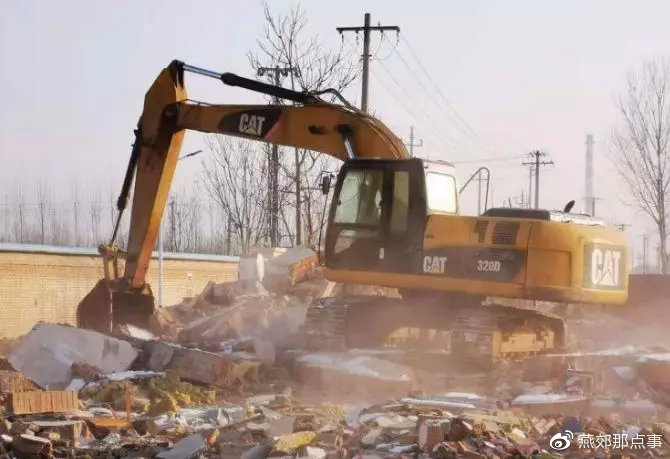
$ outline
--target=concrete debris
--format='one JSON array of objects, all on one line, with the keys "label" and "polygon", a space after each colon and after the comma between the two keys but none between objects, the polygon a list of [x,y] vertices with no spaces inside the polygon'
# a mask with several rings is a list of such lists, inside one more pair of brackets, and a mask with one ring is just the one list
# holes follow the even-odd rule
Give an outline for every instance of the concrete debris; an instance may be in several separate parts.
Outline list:
[{"label": "concrete debris", "polygon": [[107,373],[127,370],[138,355],[137,351],[127,342],[93,331],[54,324],[40,323],[13,345],[6,358],[15,369],[28,377],[42,388],[65,388],[72,379],[72,364],[77,362],[91,365]]},{"label": "concrete debris", "polygon": [[158,342],[152,344],[150,348],[149,367],[152,371],[172,371],[183,379],[201,383],[225,387],[232,387],[243,386],[248,382],[254,382],[258,380],[260,367],[262,362],[253,358],[246,359],[224,354],[205,351],[198,349],[190,349],[174,344]]},{"label": "concrete debris", "polygon": [[[258,250],[242,262],[239,281],[207,285],[202,293],[175,306],[157,310],[149,330],[121,326],[112,337],[60,325],[41,324],[9,348],[9,361],[16,371],[0,371],[0,398],[6,410],[0,414],[0,457],[132,457],[184,458],[207,457],[259,459],[267,457],[314,458],[349,457],[366,458],[449,457],[486,458],[521,457],[633,457],[631,446],[598,450],[596,439],[626,435],[629,439],[646,436],[648,457],[670,457],[670,361],[665,350],[629,346],[553,355],[539,355],[522,363],[501,362],[491,371],[465,369],[438,356],[407,355],[399,349],[361,349],[338,353],[305,352],[301,331],[307,305],[325,292],[337,295],[348,290],[326,282],[315,267],[315,254],[307,249]],[[571,446],[559,451],[554,440],[570,431]],[[585,435],[595,440],[585,446]]]},{"label": "concrete debris", "polygon": [[201,435],[197,434],[187,437],[177,442],[171,450],[157,454],[156,457],[160,459],[189,459],[195,457],[208,446]]},{"label": "concrete debris", "polygon": [[332,392],[373,396],[404,395],[411,391],[414,385],[414,374],[411,368],[400,364],[374,357],[352,353],[342,354],[307,354],[297,358],[294,363],[295,376],[299,382],[317,389]]},{"label": "concrete debris", "polygon": [[317,276],[318,257],[316,253],[310,249],[302,247],[294,247],[292,248],[258,248],[251,251],[247,256],[241,257],[239,270],[240,280],[249,283],[261,282],[267,290],[282,293],[299,283]]},{"label": "concrete debris", "polygon": [[49,439],[27,434],[22,434],[14,437],[11,443],[12,451],[16,452],[19,457],[51,457],[52,449],[52,444]]},{"label": "concrete debris", "polygon": [[111,381],[138,380],[141,379],[159,377],[165,376],[165,372],[146,371],[136,370],[134,371],[129,371],[113,373],[108,374],[103,376],[104,379]]}]

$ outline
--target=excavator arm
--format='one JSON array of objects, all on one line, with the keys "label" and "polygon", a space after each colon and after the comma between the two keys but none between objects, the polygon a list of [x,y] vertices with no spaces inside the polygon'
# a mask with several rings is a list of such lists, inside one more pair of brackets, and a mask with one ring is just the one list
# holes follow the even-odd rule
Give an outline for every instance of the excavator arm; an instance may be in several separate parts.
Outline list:
[{"label": "excavator arm", "polygon": [[[247,138],[259,141],[321,152],[343,160],[361,157],[396,159],[410,158],[404,144],[380,121],[350,106],[325,102],[319,95],[294,91],[226,73],[221,74],[174,61],[161,72],[145,95],[144,106],[117,206],[119,213],[111,242],[100,247],[105,267],[105,276],[78,306],[78,325],[109,332],[114,323],[136,323],[143,326],[153,310],[153,297],[146,276],[181,148],[185,130],[191,130]],[[184,72],[191,72],[218,79],[225,83],[293,102],[295,105],[212,105],[189,101],[184,84]],[[122,214],[127,204],[134,178],[134,188],[127,249],[123,252],[115,243]],[[119,259],[126,260],[120,275]]]}]

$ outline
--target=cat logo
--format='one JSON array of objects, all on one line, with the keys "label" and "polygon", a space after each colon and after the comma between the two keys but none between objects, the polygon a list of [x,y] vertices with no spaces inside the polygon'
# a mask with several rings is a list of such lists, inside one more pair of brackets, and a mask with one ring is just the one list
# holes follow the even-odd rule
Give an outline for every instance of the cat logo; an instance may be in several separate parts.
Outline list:
[{"label": "cat logo", "polygon": [[423,261],[423,269],[424,273],[439,274],[443,274],[445,271],[445,265],[447,261],[447,256],[424,256]]},{"label": "cat logo", "polygon": [[274,108],[264,109],[246,110],[233,113],[223,116],[217,127],[220,133],[232,135],[241,135],[256,138],[266,138],[271,130],[276,126],[282,113],[282,109]]},{"label": "cat logo", "polygon": [[587,287],[610,289],[620,287],[621,283],[622,259],[623,261],[622,251],[616,248],[603,246],[588,246],[585,251],[585,261],[584,282]]},{"label": "cat logo", "polygon": [[261,137],[263,130],[263,124],[265,121],[265,117],[262,116],[250,115],[243,113],[240,118],[238,129],[240,133]]}]

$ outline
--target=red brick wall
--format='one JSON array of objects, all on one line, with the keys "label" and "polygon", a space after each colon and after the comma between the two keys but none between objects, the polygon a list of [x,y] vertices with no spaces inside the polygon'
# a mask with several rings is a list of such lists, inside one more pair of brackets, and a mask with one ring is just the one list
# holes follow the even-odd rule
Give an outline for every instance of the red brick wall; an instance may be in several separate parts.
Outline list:
[{"label": "red brick wall", "polygon": [[[100,257],[81,255],[64,255],[10,252],[0,252],[0,338],[11,338],[20,336],[30,330],[35,323],[41,321],[76,324],[76,309],[79,302],[103,275],[102,262]],[[164,304],[171,305],[181,302],[182,298],[199,293],[208,281],[222,282],[237,279],[237,263],[220,261],[179,260],[165,259],[164,264]],[[157,261],[150,265],[148,279],[156,296],[158,295],[157,274]],[[187,281],[189,272],[193,280]]]}]

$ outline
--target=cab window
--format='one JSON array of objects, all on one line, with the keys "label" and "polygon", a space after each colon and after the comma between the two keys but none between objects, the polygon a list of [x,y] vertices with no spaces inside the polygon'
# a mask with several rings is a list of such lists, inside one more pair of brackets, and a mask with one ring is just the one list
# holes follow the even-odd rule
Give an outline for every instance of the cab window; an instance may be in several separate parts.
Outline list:
[{"label": "cab window", "polygon": [[426,173],[426,188],[428,200],[428,207],[430,211],[442,213],[457,213],[457,194],[455,178],[451,175],[432,172]]},{"label": "cab window", "polygon": [[381,217],[381,209],[383,177],[383,170],[379,169],[375,170],[349,170],[344,179],[340,192],[335,214],[334,222],[341,224],[356,224],[370,226],[374,226],[379,224]]},{"label": "cab window", "polygon": [[409,199],[409,172],[405,171],[395,171],[394,174],[393,197],[391,214],[390,229],[390,233],[403,233],[407,231],[408,221]]}]

